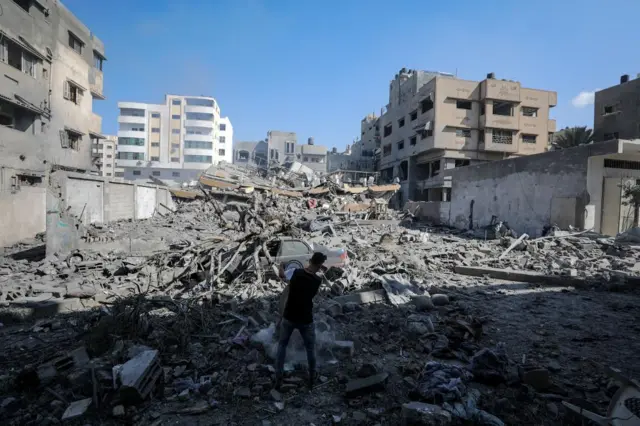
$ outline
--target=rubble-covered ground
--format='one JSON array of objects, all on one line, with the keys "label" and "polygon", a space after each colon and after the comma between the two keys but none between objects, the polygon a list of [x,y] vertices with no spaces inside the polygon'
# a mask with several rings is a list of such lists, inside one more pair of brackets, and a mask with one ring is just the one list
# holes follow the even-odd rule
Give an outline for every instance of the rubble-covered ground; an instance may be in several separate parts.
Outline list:
[{"label": "rubble-covered ground", "polygon": [[[87,424],[206,425],[409,424],[556,425],[585,424],[562,405],[564,400],[604,415],[618,386],[606,370],[618,367],[624,375],[640,377],[640,316],[636,277],[640,275],[639,250],[632,245],[588,233],[527,239],[502,255],[516,241],[512,236],[487,240],[464,232],[427,227],[408,218],[384,221],[353,221],[329,211],[310,210],[305,200],[255,195],[241,202],[221,202],[212,198],[180,204],[176,214],[138,222],[125,222],[90,228],[80,249],[70,256],[25,256],[23,245],[18,256],[0,257],[0,414],[8,425],[58,425],[61,419]],[[347,248],[351,264],[344,269],[330,268],[314,306],[321,376],[312,391],[306,389],[305,357],[297,331],[289,346],[288,373],[280,392],[273,391],[273,325],[277,320],[278,298],[284,286],[261,260],[270,256],[264,242],[283,236],[300,237],[311,243]],[[535,283],[502,281],[474,272],[475,276],[458,274],[463,266],[528,272]],[[313,221],[318,214],[332,218],[327,222]]]}]

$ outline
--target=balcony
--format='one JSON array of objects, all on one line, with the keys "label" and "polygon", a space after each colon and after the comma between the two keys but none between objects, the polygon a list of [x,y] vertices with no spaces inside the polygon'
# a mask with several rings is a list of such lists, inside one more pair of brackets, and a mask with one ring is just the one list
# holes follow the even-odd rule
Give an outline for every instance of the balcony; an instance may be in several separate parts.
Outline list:
[{"label": "balcony", "polygon": [[185,134],[184,136],[184,140],[187,141],[187,140],[194,141],[215,142],[215,138],[214,134],[205,135],[197,134]]},{"label": "balcony", "polygon": [[208,106],[192,105],[186,105],[183,110],[187,113],[193,112],[194,113],[201,113],[214,114],[215,116],[216,111],[214,107],[213,106],[209,107]]},{"label": "balcony", "polygon": [[508,116],[496,115],[488,113],[480,117],[480,128],[495,128],[515,130],[519,130],[519,121],[517,116]]},{"label": "balcony", "polygon": [[96,134],[101,134],[102,117],[94,113],[92,113],[89,120],[89,133]]},{"label": "balcony", "polygon": [[92,67],[89,72],[89,77],[90,91],[94,98],[104,100],[105,98],[103,91],[103,72],[97,69]]},{"label": "balcony", "polygon": [[188,148],[184,147],[183,150],[184,155],[195,155],[212,156],[214,151],[213,148],[209,149],[195,148]]},{"label": "balcony", "polygon": [[184,126],[187,127],[195,127],[213,129],[215,125],[214,121],[202,120],[185,120],[184,122]]},{"label": "balcony", "polygon": [[135,138],[137,138],[146,139],[146,135],[147,135],[146,131],[121,130],[119,131],[118,132],[118,137]]}]

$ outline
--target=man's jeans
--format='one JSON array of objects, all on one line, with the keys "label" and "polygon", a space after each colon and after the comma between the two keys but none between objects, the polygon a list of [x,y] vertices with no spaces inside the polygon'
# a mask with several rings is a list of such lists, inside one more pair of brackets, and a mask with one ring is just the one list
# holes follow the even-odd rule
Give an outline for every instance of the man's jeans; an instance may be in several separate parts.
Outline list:
[{"label": "man's jeans", "polygon": [[298,329],[303,339],[307,354],[307,358],[309,367],[309,371],[311,375],[315,374],[316,367],[315,346],[315,342],[316,338],[315,333],[315,326],[313,322],[309,324],[294,323],[284,318],[282,318],[279,331],[279,340],[276,363],[276,380],[278,381],[282,378],[287,348],[291,335],[295,329]]}]

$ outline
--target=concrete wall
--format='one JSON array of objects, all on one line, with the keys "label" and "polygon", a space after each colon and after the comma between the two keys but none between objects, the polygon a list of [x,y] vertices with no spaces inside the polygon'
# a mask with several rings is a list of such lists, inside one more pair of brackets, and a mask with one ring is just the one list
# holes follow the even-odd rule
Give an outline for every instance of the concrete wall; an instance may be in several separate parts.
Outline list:
[{"label": "concrete wall", "polygon": [[[559,222],[565,225],[586,226],[585,212],[589,204],[593,205],[595,201],[588,189],[590,157],[614,154],[618,152],[618,140],[610,143],[602,143],[558,151],[447,170],[444,176],[451,176],[452,182],[450,225],[460,228],[470,228],[470,216],[474,228],[488,225],[493,214],[520,233],[525,232],[532,236],[539,235],[545,225]],[[602,186],[602,173],[598,179]]]},{"label": "concrete wall", "polygon": [[[594,141],[602,141],[606,140],[605,135],[612,135],[617,132],[617,138],[626,139],[631,139],[640,138],[640,104],[638,100],[640,96],[640,77],[627,82],[616,85],[600,91],[596,92],[594,106]],[[613,112],[609,113],[605,113],[605,106],[613,107]]]},{"label": "concrete wall", "polygon": [[14,244],[22,240],[33,237],[38,233],[45,232],[46,222],[46,189],[41,187],[24,187],[15,192],[5,191],[0,191],[0,210],[2,219],[0,221],[0,247],[6,247]]},{"label": "concrete wall", "polygon": [[408,210],[415,216],[422,220],[424,220],[437,225],[448,225],[450,220],[450,202],[429,202],[421,201],[417,202],[413,201],[409,201],[404,205],[404,210]]}]

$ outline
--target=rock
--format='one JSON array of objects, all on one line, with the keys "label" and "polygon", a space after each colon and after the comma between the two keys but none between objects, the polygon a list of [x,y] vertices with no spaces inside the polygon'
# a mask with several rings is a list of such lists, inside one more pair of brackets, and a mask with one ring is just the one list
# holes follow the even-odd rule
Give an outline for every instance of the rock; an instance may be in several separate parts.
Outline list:
[{"label": "rock", "polygon": [[358,411],[354,411],[352,414],[353,420],[359,423],[364,422],[367,420],[367,416],[364,412]]},{"label": "rock", "polygon": [[183,401],[183,402],[189,400],[190,398],[190,390],[188,389],[184,389],[177,395],[178,400]]},{"label": "rock", "polygon": [[541,368],[539,369],[534,369],[522,372],[521,378],[524,383],[531,386],[538,391],[547,389],[551,385],[549,371],[546,369]]},{"label": "rock", "polygon": [[0,404],[0,413],[10,413],[14,411],[18,408],[19,404],[19,401],[14,397],[6,397],[8,398],[4,398]]},{"label": "rock", "polygon": [[416,337],[417,337],[434,332],[434,327],[430,320],[426,321],[419,321],[421,322],[415,321],[408,323],[408,331]]},{"label": "rock", "polygon": [[366,378],[362,378],[349,381],[346,386],[346,394],[349,398],[365,394],[384,390],[389,376],[389,373],[384,372]]},{"label": "rock", "polygon": [[341,305],[337,303],[334,303],[327,307],[325,311],[329,316],[334,317],[341,315],[343,310]]},{"label": "rock", "polygon": [[283,401],[282,396],[276,389],[272,389],[270,392],[270,395],[273,400],[277,402]]},{"label": "rock", "polygon": [[557,404],[550,402],[551,403],[547,403],[547,408],[550,413],[555,417],[557,417],[559,412],[559,410]]},{"label": "rock", "polygon": [[64,413],[61,420],[64,421],[78,418],[84,415],[88,410],[92,402],[92,397],[72,402],[67,408]]},{"label": "rock", "polygon": [[334,341],[332,349],[338,357],[345,358],[351,358],[354,354],[354,341]]},{"label": "rock", "polygon": [[419,402],[411,402],[402,405],[402,424],[407,426],[411,425],[424,426],[441,426],[450,425],[452,421],[452,418],[450,413],[435,405]]},{"label": "rock", "polygon": [[118,405],[114,407],[113,406],[112,415],[115,417],[123,417],[125,414],[125,409],[123,405]]},{"label": "rock", "polygon": [[412,302],[418,311],[430,311],[436,309],[430,295],[421,295],[413,298]]},{"label": "rock", "polygon": [[444,294],[435,294],[431,296],[431,300],[435,306],[443,306],[447,305],[451,302],[450,301],[448,296]]},{"label": "rock", "polygon": [[249,388],[247,387],[240,387],[242,388],[238,388],[235,392],[235,395],[244,398],[250,398],[251,396],[251,392]]},{"label": "rock", "polygon": [[548,370],[555,373],[560,372],[562,368],[561,368],[560,364],[556,361],[550,361],[547,365]]}]

